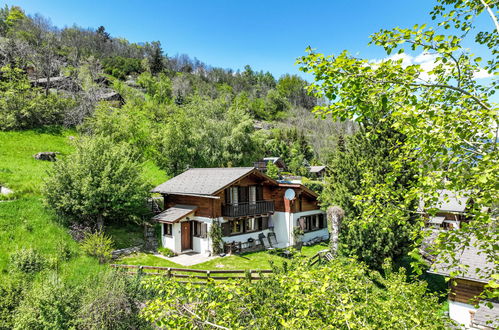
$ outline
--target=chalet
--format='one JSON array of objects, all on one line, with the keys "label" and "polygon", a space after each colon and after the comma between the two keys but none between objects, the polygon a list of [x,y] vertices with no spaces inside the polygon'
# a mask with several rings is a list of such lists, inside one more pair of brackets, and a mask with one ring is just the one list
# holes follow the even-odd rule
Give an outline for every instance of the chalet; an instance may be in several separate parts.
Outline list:
[{"label": "chalet", "polygon": [[254,167],[258,169],[260,171],[264,173],[266,172],[267,168],[267,164],[270,162],[277,166],[280,172],[284,171],[286,170],[286,166],[283,160],[279,157],[266,157],[254,163]]},{"label": "chalet", "polygon": [[209,231],[216,220],[221,226],[225,247],[236,245],[242,250],[254,248],[268,242],[274,242],[273,247],[286,247],[294,244],[293,229],[301,225],[304,231],[301,241],[306,242],[317,238],[327,239],[329,235],[325,213],[319,207],[316,193],[300,184],[280,183],[272,179],[253,167],[243,167],[239,168],[196,168],[190,169],[153,189],[152,192],[162,194],[164,202],[164,210],[152,219],[162,224],[161,234],[162,245],[176,253],[193,252],[208,254],[213,251]]},{"label": "chalet", "polygon": [[[421,201],[418,210],[418,211],[426,220],[427,227],[441,229],[456,229],[460,228],[460,223],[469,221],[466,215],[467,204],[469,203],[469,198],[465,192],[456,193],[448,190],[440,190],[437,202],[433,205],[426,207]],[[436,213],[430,215],[428,211],[430,209],[437,209]]]},{"label": "chalet", "polygon": [[[449,317],[458,323],[468,328],[481,329],[494,329],[499,328],[499,304],[495,301],[481,301],[476,297],[484,291],[485,285],[489,282],[490,278],[486,275],[485,269],[492,270],[497,266],[492,262],[487,260],[486,255],[480,252],[478,248],[474,246],[474,241],[471,245],[463,249],[459,249],[459,264],[468,266],[465,270],[449,267],[449,264],[445,262],[435,262],[429,271],[431,273],[451,277],[451,273],[458,271],[458,275],[453,277],[453,281],[448,281],[450,289],[448,296],[449,308]],[[492,305],[493,308],[488,307],[486,304]]]}]

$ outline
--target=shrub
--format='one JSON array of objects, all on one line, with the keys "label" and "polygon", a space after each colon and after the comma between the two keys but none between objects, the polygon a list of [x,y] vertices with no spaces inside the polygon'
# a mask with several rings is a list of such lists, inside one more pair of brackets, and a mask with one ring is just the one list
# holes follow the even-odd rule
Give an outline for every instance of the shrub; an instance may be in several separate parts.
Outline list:
[{"label": "shrub", "polygon": [[14,324],[14,313],[16,309],[19,305],[23,297],[25,286],[26,288],[27,283],[20,278],[10,278],[6,281],[3,281],[0,285],[0,329],[9,329],[13,328]]},{"label": "shrub", "polygon": [[10,257],[10,263],[13,269],[25,273],[33,273],[37,272],[41,270],[45,267],[46,260],[43,256],[38,253],[38,251],[32,248],[23,248],[13,253]]},{"label": "shrub", "polygon": [[59,241],[56,246],[57,252],[57,258],[62,261],[68,261],[72,258],[75,253],[71,248],[69,244],[65,241]]},{"label": "shrub", "polygon": [[161,247],[162,248],[158,248],[158,252],[162,255],[166,257],[171,257],[175,256],[175,253],[171,250],[167,248]]},{"label": "shrub", "polygon": [[113,249],[112,248],[113,243],[110,237],[106,235],[103,232],[87,233],[84,240],[81,243],[82,250],[88,255],[94,257],[98,258],[100,263],[104,263],[111,258]]},{"label": "shrub", "polygon": [[70,155],[65,159],[55,163],[48,179],[44,190],[46,203],[65,219],[69,219],[75,222],[85,223],[90,221],[100,229],[110,221],[141,221],[141,217],[148,213],[144,202],[148,195],[148,187],[142,175],[143,167],[137,160],[137,155],[127,143],[116,143],[109,137],[99,136],[92,138],[84,138],[78,143],[76,152]]},{"label": "shrub", "polygon": [[86,285],[87,289],[82,298],[82,305],[78,313],[77,329],[142,329],[147,328],[145,322],[139,318],[139,305],[143,297],[143,293],[140,283],[140,277],[130,278],[116,272],[112,271],[100,275],[98,280],[90,279]]},{"label": "shrub", "polygon": [[55,276],[50,276],[30,290],[25,292],[24,298],[16,311],[14,318],[14,329],[68,329],[74,327],[75,318],[79,305],[80,290],[76,287],[68,285]]}]

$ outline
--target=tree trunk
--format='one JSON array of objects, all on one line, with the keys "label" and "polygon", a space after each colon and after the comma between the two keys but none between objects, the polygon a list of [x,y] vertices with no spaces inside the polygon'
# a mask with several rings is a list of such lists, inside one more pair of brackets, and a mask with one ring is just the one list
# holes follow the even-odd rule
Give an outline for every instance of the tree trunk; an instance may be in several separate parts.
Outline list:
[{"label": "tree trunk", "polygon": [[97,217],[97,230],[99,231],[103,231],[104,223],[103,224],[103,219],[102,215],[99,214]]},{"label": "tree trunk", "polygon": [[327,213],[329,220],[331,224],[331,228],[332,230],[330,240],[330,247],[331,253],[335,256],[337,255],[338,251],[339,240],[339,236],[341,228],[341,224],[344,216],[344,210],[337,206],[332,207],[328,208]]}]

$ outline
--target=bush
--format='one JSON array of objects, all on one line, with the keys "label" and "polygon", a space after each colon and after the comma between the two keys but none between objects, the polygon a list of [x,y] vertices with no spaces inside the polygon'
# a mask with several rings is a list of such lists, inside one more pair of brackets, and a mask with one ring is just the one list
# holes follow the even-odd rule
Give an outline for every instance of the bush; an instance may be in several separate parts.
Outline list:
[{"label": "bush", "polygon": [[14,313],[16,309],[19,305],[23,297],[25,286],[26,288],[27,283],[19,278],[11,278],[6,281],[3,281],[0,285],[0,329],[9,329],[13,328],[14,324]]},{"label": "bush", "polygon": [[162,255],[166,257],[171,257],[175,256],[175,253],[171,250],[167,248],[161,247],[162,248],[158,248],[158,252]]},{"label": "bush", "polygon": [[93,257],[97,257],[100,263],[105,263],[111,258],[113,249],[112,247],[113,243],[110,237],[109,237],[102,232],[95,232],[86,234],[85,239],[81,243],[82,250],[88,255]]},{"label": "bush", "polygon": [[148,187],[142,175],[143,169],[142,164],[137,161],[137,155],[127,143],[116,143],[110,137],[99,136],[92,138],[84,138],[78,143],[76,152],[61,161],[55,163],[48,179],[44,190],[46,203],[64,218],[80,223],[90,222],[100,229],[107,223],[114,220],[118,222],[129,221],[139,222],[148,211],[144,202],[148,195]]},{"label": "bush", "polygon": [[49,276],[49,277],[25,293],[24,299],[21,302],[14,316],[14,329],[68,329],[73,327],[75,322],[77,312],[79,308],[80,296],[80,290],[76,287],[68,285],[63,282],[56,276]]},{"label": "bush", "polygon": [[19,271],[25,273],[33,273],[37,272],[41,270],[45,267],[46,263],[46,259],[41,255],[35,249],[31,248],[23,248],[13,253],[10,257],[10,263],[14,270]]},{"label": "bush", "polygon": [[140,303],[143,299],[143,291],[141,290],[140,277],[130,278],[111,270],[110,272],[100,275],[98,279],[90,279],[86,284],[87,289],[82,298],[82,304],[78,314],[77,328],[82,329],[142,329],[147,328],[145,322],[139,318],[139,309]]}]

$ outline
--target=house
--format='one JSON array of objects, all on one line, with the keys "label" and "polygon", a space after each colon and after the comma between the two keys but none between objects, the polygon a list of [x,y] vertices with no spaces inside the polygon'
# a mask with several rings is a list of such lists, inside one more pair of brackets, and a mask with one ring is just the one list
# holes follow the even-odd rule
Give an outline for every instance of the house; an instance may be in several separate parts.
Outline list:
[{"label": "house", "polygon": [[[476,297],[482,293],[485,285],[489,282],[490,278],[486,274],[485,269],[493,270],[497,266],[492,262],[487,260],[486,255],[480,252],[478,248],[474,246],[476,242],[473,240],[469,246],[459,250],[459,260],[458,264],[462,264],[468,266],[464,271],[460,270],[459,275],[453,277],[453,281],[449,281],[450,291],[448,295],[449,309],[449,317],[468,328],[483,329],[494,329],[499,328],[499,304],[495,301],[488,301],[494,308],[486,307],[486,301],[479,301]],[[436,261],[430,269],[429,273],[437,274],[450,277],[452,271],[456,271],[459,269],[450,267],[448,263]]]},{"label": "house", "polygon": [[[164,210],[152,219],[162,224],[161,235],[163,247],[169,248],[175,253],[194,252],[208,254],[212,252],[212,244],[209,232],[214,223],[220,223],[224,243],[226,247],[232,244],[242,250],[254,248],[265,240],[273,239],[275,247],[286,247],[294,244],[293,229],[301,224],[304,230],[302,241],[306,242],[318,238],[326,240],[329,236],[325,212],[319,208],[316,193],[300,184],[279,183],[253,167],[242,167],[238,168],[192,168],[154,188],[151,192],[162,194],[164,201]],[[291,194],[294,198],[287,200]]]},{"label": "house", "polygon": [[[420,201],[418,211],[426,220],[427,227],[439,229],[459,229],[462,222],[468,222],[466,211],[469,202],[470,202],[466,192],[461,192],[457,193],[449,190],[438,190],[439,197],[435,204],[425,208],[424,202]],[[437,209],[435,214],[429,214],[428,209]]]},{"label": "house", "polygon": [[309,169],[309,174],[310,178],[315,178],[320,179],[324,178],[324,177],[326,173],[326,166],[310,166]]},{"label": "house", "polygon": [[286,170],[286,166],[283,160],[279,157],[266,157],[254,163],[254,167],[258,169],[260,171],[264,173],[266,172],[268,163],[271,162],[275,165],[276,165],[280,172],[284,171]]}]

